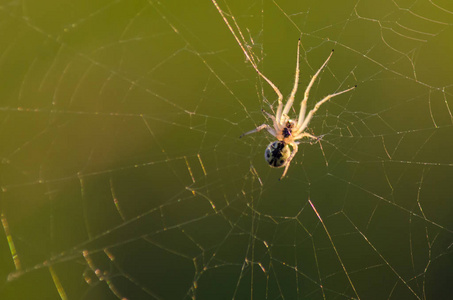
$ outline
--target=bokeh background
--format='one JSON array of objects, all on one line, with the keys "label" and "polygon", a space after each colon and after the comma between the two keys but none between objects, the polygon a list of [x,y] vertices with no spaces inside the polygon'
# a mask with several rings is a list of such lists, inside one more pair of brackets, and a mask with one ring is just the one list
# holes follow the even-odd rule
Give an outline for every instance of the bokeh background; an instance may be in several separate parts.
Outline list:
[{"label": "bokeh background", "polygon": [[[453,292],[453,217],[453,113],[453,4],[447,0],[255,1],[162,1],[152,0],[0,1],[0,207],[2,226],[0,241],[0,299],[447,299]],[[311,90],[309,108],[326,95],[357,84],[358,88],[321,106],[307,131],[322,138],[317,143],[303,139],[286,177],[279,182],[283,170],[268,167],[262,156],[272,137],[264,131],[239,139],[240,134],[268,121],[260,109],[275,113],[277,95],[258,75],[244,53],[287,96],[293,85],[298,38],[302,38],[300,87],[290,116],[296,117],[306,84],[334,48],[332,59]]]}]

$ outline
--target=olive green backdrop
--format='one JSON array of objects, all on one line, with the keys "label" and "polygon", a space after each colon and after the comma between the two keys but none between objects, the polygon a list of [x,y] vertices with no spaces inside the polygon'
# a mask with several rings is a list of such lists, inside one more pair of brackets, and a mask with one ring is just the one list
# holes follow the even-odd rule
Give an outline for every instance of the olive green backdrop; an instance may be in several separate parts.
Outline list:
[{"label": "olive green backdrop", "polygon": [[[162,1],[152,0],[0,1],[0,207],[2,226],[0,237],[0,299],[446,299],[452,294],[453,266],[452,182],[453,178],[453,7],[450,0],[255,1]],[[239,139],[240,134],[269,121],[260,109],[275,113],[277,95],[257,74],[245,54],[245,50],[260,70],[278,86],[286,98],[293,85],[298,38],[302,38],[300,88],[290,117],[296,117],[306,84],[334,48],[332,59],[311,90],[309,108],[326,95],[357,84],[358,88],[323,105],[311,122],[307,132],[322,137],[318,143],[303,139],[285,179],[278,180],[284,170],[270,168],[263,159],[264,149],[274,139],[265,131]]]}]

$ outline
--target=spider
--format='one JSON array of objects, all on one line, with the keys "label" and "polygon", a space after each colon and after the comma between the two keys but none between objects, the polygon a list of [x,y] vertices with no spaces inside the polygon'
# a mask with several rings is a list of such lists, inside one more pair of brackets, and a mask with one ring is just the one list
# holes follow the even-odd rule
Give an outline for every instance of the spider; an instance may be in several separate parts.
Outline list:
[{"label": "spider", "polygon": [[[278,97],[278,105],[275,117],[263,110],[261,111],[265,114],[272,120],[272,126],[265,123],[250,131],[243,133],[239,138],[265,129],[278,140],[270,143],[265,150],[265,159],[271,167],[285,167],[284,171],[280,179],[284,178],[287,172],[291,162],[298,150],[299,139],[306,137],[316,140],[320,138],[304,131],[320,106],[332,98],[339,95],[350,91],[357,87],[357,85],[342,91],[328,95],[315,104],[314,108],[306,114],[307,102],[310,90],[319,74],[327,64],[333,54],[333,49],[328,57],[312,78],[305,90],[304,97],[302,101],[298,119],[290,119],[288,114],[293,104],[298,85],[299,77],[299,59],[300,53],[301,41],[299,38],[297,50],[297,56],[295,77],[294,86],[288,99],[284,107],[282,102],[283,98],[282,94],[278,88],[265,76],[264,76],[254,64],[253,65],[258,74],[273,88]],[[293,148],[292,154],[289,145]]]}]

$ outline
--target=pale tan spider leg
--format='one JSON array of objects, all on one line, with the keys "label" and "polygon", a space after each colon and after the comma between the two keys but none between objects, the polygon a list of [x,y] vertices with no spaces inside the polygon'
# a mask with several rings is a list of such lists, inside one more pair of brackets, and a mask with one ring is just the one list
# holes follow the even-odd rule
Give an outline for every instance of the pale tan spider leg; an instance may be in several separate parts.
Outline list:
[{"label": "pale tan spider leg", "polygon": [[[263,109],[262,108],[262,112],[266,114],[268,118],[269,117],[272,120],[275,131],[276,132],[280,132],[283,128],[285,126],[283,126],[279,123],[277,121],[275,117],[275,116],[272,115]],[[274,136],[276,136],[275,134]]]},{"label": "pale tan spider leg", "polygon": [[[263,74],[261,72],[256,65],[250,58],[250,57],[248,53],[244,48],[243,51],[247,57],[253,67],[258,74],[269,84],[277,95],[278,97],[278,105],[276,115],[276,120],[280,120],[282,114],[283,102],[282,104],[283,97],[282,93],[280,91],[274,83]],[[242,45],[240,43],[241,47],[242,49]]]},{"label": "pale tan spider leg", "polygon": [[287,172],[291,162],[294,157],[298,151],[298,147],[297,143],[293,142],[290,142],[289,144],[293,149],[293,150],[285,166],[284,172],[283,173],[279,180],[283,179],[285,176]]},{"label": "pale tan spider leg", "polygon": [[280,92],[276,85],[272,83],[272,81],[268,79],[265,75],[262,74],[256,66],[256,65],[252,63],[252,65],[255,69],[258,74],[271,86],[278,97],[278,105],[277,109],[276,118],[278,120],[280,120],[282,113],[282,112],[283,102],[282,104],[283,96],[281,92]]},{"label": "pale tan spider leg", "polygon": [[220,8],[216,2],[217,1],[213,1],[214,4],[216,8],[222,17],[224,21],[236,40],[244,53],[248,60],[259,75],[271,86],[278,97],[278,105],[276,117],[277,120],[280,120],[283,104],[282,105],[283,96],[279,90],[267,77],[262,74],[256,65],[254,61],[250,56],[248,52],[243,45],[243,44],[228,21],[224,13]]},{"label": "pale tan spider leg", "polygon": [[[289,97],[282,113],[282,115],[287,115],[293,104],[296,92],[297,92],[299,81],[300,67],[299,69],[300,49],[301,41],[299,38],[297,49],[297,54],[296,67],[294,85],[291,93]],[[280,120],[280,123],[284,121]]]},{"label": "pale tan spider leg", "polygon": [[265,114],[267,114],[265,115],[273,120],[271,121],[276,121],[274,116],[263,109],[261,111]]},{"label": "pale tan spider leg", "polygon": [[274,129],[267,124],[262,124],[253,130],[246,132],[242,134],[241,134],[239,138],[241,138],[246,135],[248,135],[253,133],[258,132],[264,129],[265,129],[271,134],[275,137],[276,135],[276,133]]},{"label": "pale tan spider leg", "polygon": [[306,89],[304,93],[304,97],[301,103],[301,109],[299,115],[298,121],[296,127],[300,127],[303,122],[304,122],[306,109],[307,107],[307,102],[310,90],[318,76],[325,66],[326,66],[334,52],[334,49],[332,49],[331,53],[323,64],[318,70],[312,78]]},{"label": "pale tan spider leg", "polygon": [[350,91],[356,88],[358,86],[356,85],[352,87],[342,91],[329,95],[324,98],[318,102],[316,103],[315,107],[311,110],[310,110],[300,128],[298,128],[298,132],[303,132],[308,125],[314,114],[319,108],[320,106],[332,98],[339,95]]},{"label": "pale tan spider leg", "polygon": [[293,137],[294,140],[298,140],[304,138],[304,137],[308,137],[314,139],[318,139],[319,137],[313,135],[306,132],[303,132]]}]

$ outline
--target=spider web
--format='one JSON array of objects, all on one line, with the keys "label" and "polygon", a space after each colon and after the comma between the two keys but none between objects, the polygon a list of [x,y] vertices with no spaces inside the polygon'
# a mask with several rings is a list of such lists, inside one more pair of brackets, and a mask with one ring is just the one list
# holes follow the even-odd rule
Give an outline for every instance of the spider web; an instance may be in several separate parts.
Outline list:
[{"label": "spider web", "polygon": [[[0,1],[0,144],[2,164],[0,169],[1,251],[1,299],[446,299],[451,295],[453,226],[452,222],[453,134],[452,96],[453,7],[450,1],[433,0],[377,1],[356,0],[325,3],[317,1],[162,1],[48,1]],[[309,108],[326,95],[357,84],[357,89],[326,102],[313,118],[307,131],[322,138],[317,142],[303,140],[285,178],[279,181],[283,169],[268,168],[262,156],[272,137],[264,131],[239,139],[240,134],[269,121],[260,109],[275,113],[276,95],[252,67],[252,62],[288,96],[293,84],[298,37],[302,41],[300,87],[290,116],[296,117],[306,85],[333,48],[336,52],[310,92]]]}]

